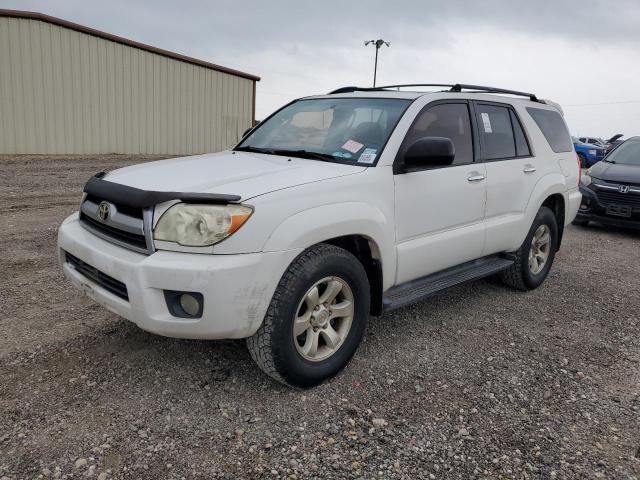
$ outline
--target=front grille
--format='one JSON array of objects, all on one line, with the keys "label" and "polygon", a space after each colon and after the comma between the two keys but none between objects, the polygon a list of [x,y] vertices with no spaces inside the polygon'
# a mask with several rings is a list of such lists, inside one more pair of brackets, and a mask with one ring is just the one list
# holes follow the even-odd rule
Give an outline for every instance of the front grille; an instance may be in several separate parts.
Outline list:
[{"label": "front grille", "polygon": [[108,239],[112,239],[117,241],[117,243],[122,243],[136,247],[136,248],[146,250],[147,246],[146,243],[146,239],[144,235],[136,234],[115,228],[95,220],[86,215],[83,211],[80,215],[80,220],[92,230],[97,231],[108,237]]},{"label": "front grille", "polygon": [[628,205],[632,206],[634,211],[640,210],[640,195],[631,193],[627,193],[625,194],[611,191],[597,190],[597,196],[600,202],[605,205],[614,204],[624,205]]},{"label": "front grille", "polygon": [[[96,235],[106,240],[121,246],[141,253],[148,254],[152,253],[150,233],[145,230],[150,229],[150,218],[151,212],[121,204],[102,200],[89,194],[81,205],[80,219],[81,225]],[[104,203],[107,207],[107,215],[101,218],[100,209]]]},{"label": "front grille", "polygon": [[69,253],[65,251],[66,262],[72,266],[75,270],[113,294],[127,301],[129,300],[127,289],[125,284],[105,274],[94,267],[88,264]]}]

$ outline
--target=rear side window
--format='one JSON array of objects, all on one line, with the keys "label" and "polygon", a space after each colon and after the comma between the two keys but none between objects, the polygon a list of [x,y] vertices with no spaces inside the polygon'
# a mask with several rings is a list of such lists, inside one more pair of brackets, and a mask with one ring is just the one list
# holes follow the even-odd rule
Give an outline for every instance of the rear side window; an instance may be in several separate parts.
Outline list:
[{"label": "rear side window", "polygon": [[476,104],[477,119],[484,159],[489,160],[503,159],[516,157],[516,146],[510,116],[510,110],[505,107],[490,105]]},{"label": "rear side window", "polygon": [[565,123],[560,114],[555,111],[530,107],[526,107],[528,112],[540,129],[554,152],[558,153],[565,152],[569,152],[573,150],[573,145]]}]

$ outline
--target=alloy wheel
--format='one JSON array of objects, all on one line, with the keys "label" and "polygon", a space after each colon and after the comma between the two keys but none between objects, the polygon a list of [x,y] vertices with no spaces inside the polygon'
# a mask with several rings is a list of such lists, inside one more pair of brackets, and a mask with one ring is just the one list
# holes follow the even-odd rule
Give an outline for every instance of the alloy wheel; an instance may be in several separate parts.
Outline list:
[{"label": "alloy wheel", "polygon": [[350,287],[344,280],[338,277],[333,276],[324,278],[313,285],[303,297],[299,304],[293,326],[293,336],[296,349],[305,360],[316,362],[324,360],[331,356],[341,347],[349,332],[353,321],[354,311],[354,297]]},{"label": "alloy wheel", "polygon": [[529,255],[529,266],[530,270],[534,275],[540,273],[544,268],[549,257],[551,245],[551,235],[550,228],[544,224],[538,227],[532,239]]}]

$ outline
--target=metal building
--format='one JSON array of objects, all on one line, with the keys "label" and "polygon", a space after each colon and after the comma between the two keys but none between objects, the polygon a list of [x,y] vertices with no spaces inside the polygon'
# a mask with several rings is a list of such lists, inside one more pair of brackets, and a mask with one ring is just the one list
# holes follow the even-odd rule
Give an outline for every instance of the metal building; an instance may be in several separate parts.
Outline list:
[{"label": "metal building", "polygon": [[186,154],[219,151],[235,143],[244,131],[252,125],[255,117],[255,86],[259,77],[139,43],[39,13],[0,10],[0,154],[92,154],[103,153]]}]

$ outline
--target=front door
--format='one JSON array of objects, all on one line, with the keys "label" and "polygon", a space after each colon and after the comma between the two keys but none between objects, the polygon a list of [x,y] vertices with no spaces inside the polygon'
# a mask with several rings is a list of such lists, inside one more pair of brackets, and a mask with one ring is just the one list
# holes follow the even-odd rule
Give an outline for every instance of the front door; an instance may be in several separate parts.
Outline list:
[{"label": "front door", "polygon": [[394,176],[395,186],[396,238],[398,263],[397,267],[396,284],[400,284],[482,256],[484,239],[484,214],[486,198],[486,166],[482,163],[474,163],[474,139],[468,101],[448,101],[429,105],[417,116],[400,149],[400,156],[416,140],[423,137],[443,137],[451,139],[455,147],[455,158],[451,166],[406,173],[399,173]]}]

